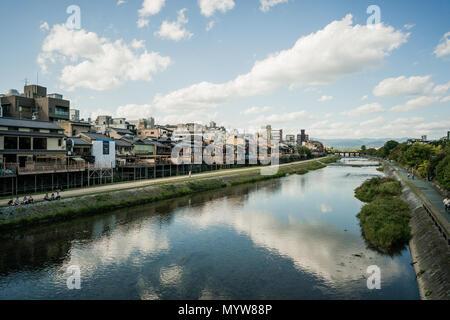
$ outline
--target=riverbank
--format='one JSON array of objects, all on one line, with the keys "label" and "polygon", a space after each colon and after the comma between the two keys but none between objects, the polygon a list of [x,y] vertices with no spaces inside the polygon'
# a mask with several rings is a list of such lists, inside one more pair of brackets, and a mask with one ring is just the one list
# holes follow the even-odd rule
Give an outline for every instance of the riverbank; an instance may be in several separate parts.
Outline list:
[{"label": "riverbank", "polygon": [[30,206],[8,207],[0,208],[0,230],[10,229],[67,220],[84,215],[102,213],[116,209],[135,206],[157,201],[193,194],[199,192],[218,189],[236,185],[283,177],[289,174],[302,174],[325,167],[327,163],[335,162],[338,158],[328,157],[317,160],[310,160],[280,165],[277,173],[273,175],[260,175],[261,168],[241,169],[228,170],[227,172],[201,174],[191,177],[177,177],[129,184],[105,186],[97,188],[96,193],[94,189],[87,190],[88,194],[83,194],[81,190],[71,196],[70,191],[63,194],[64,200],[49,202],[40,202]]},{"label": "riverbank", "polygon": [[411,211],[410,225],[412,234],[412,238],[409,242],[411,256],[418,284],[421,299],[426,300],[446,300],[450,299],[450,267],[450,252],[448,243],[442,236],[423,206],[423,201],[405,181],[394,168],[389,165],[385,164],[385,171],[388,175],[397,179],[402,183],[402,194],[401,198],[409,204]]}]

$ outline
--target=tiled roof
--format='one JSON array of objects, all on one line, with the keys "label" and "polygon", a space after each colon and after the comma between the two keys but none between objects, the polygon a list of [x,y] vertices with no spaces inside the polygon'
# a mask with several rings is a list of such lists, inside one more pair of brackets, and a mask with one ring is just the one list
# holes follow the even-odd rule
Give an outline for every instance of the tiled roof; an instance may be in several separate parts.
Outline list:
[{"label": "tiled roof", "polygon": [[23,119],[7,118],[0,118],[0,126],[9,127],[31,128],[41,129],[58,130],[64,130],[53,122],[46,121],[32,120]]}]

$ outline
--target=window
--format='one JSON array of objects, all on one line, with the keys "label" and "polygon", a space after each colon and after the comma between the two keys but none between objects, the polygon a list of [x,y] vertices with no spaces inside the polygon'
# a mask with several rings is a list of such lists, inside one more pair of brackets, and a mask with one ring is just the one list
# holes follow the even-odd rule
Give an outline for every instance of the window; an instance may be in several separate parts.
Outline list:
[{"label": "window", "polygon": [[4,139],[4,149],[7,150],[17,150],[18,148],[17,137],[11,137],[5,136]]},{"label": "window", "polygon": [[29,137],[20,137],[19,140],[19,149],[22,150],[31,150],[31,138]]},{"label": "window", "polygon": [[109,155],[110,153],[110,148],[109,141],[103,141],[103,154],[105,155]]},{"label": "window", "polygon": [[33,149],[36,150],[47,150],[47,139],[45,138],[34,138],[33,141]]},{"label": "window", "polygon": [[62,139],[58,139],[58,146],[61,147],[62,145]]}]

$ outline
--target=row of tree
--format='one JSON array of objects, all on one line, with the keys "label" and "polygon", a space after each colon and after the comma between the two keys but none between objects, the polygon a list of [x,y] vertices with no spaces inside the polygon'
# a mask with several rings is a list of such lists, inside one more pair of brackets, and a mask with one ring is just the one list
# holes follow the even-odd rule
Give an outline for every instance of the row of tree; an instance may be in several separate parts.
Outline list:
[{"label": "row of tree", "polygon": [[426,179],[433,180],[449,192],[450,190],[450,142],[447,140],[435,141],[428,144],[416,143],[410,144],[406,143],[401,143],[391,140],[378,150],[373,148],[366,149],[363,145],[361,151],[368,155],[394,160],[398,163],[408,168],[414,169],[417,174]]}]

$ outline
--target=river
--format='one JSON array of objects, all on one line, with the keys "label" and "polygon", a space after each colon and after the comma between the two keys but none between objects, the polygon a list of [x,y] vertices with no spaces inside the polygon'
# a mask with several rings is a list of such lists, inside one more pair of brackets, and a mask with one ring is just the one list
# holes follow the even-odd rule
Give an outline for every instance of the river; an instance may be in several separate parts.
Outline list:
[{"label": "river", "polygon": [[[392,257],[368,248],[362,236],[356,215],[363,204],[354,197],[353,190],[369,177],[383,175],[373,167],[330,166],[304,175],[291,175],[284,178],[250,185],[240,186],[74,220],[63,223],[0,235],[0,299],[420,299],[408,246]],[[82,289],[69,290],[66,283],[68,266],[79,266]],[[369,290],[367,286],[367,268],[373,265],[380,267],[381,289]],[[343,159],[343,163],[368,164],[366,159]]]}]

